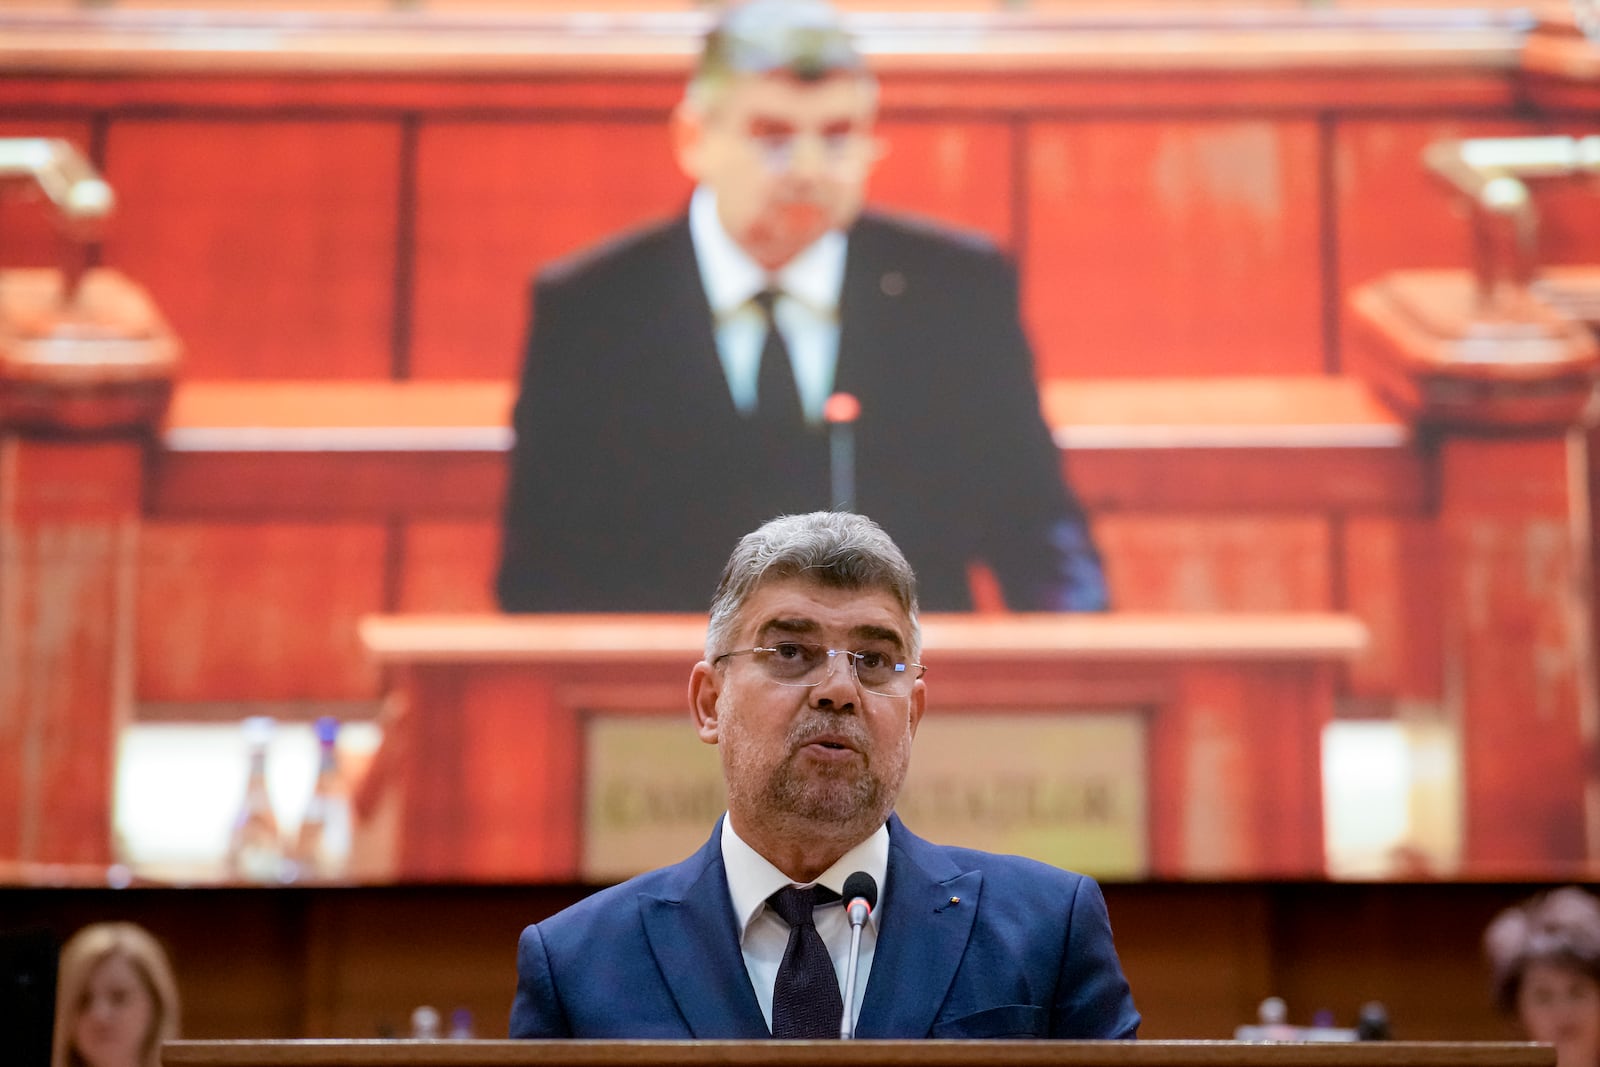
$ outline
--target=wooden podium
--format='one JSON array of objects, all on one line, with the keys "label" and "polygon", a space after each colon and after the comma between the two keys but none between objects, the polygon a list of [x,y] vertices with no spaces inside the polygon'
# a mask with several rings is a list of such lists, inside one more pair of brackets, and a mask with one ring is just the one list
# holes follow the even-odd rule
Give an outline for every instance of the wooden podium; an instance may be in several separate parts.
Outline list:
[{"label": "wooden podium", "polygon": [[163,1046],[163,1067],[520,1067],[700,1067],[796,1067],[821,1063],[833,1067],[1401,1067],[1555,1067],[1552,1046],[1517,1043],[1338,1042],[1309,1044],[1208,1041],[853,1041],[677,1042],[643,1041],[177,1041]]},{"label": "wooden podium", "polygon": [[[930,700],[922,731],[942,715],[988,723],[1051,713],[1059,719],[1107,708],[1141,723],[1135,769],[1148,784],[1143,804],[1149,876],[1190,877],[1249,870],[1265,877],[1321,877],[1324,873],[1320,748],[1322,727],[1331,719],[1339,665],[1365,647],[1366,627],[1350,615],[1285,613],[1260,615],[936,615],[922,618]],[[595,879],[583,866],[586,722],[596,710],[666,722],[689,737],[686,688],[706,632],[703,616],[485,616],[372,616],[362,622],[361,640],[391,675],[394,706],[376,771],[397,822],[393,875],[403,880],[573,882]]]},{"label": "wooden podium", "polygon": [[147,455],[170,394],[180,347],[144,290],[118,272],[97,268],[72,287],[61,270],[0,271],[0,857],[22,870],[82,868],[101,871],[113,860],[111,798],[118,730],[132,717],[137,569]]}]

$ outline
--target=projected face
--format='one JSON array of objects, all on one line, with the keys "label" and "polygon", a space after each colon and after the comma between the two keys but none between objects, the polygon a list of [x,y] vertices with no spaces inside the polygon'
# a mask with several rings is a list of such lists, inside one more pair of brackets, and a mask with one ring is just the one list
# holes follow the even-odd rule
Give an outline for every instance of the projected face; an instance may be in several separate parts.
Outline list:
[{"label": "projected face", "polygon": [[716,192],[719,216],[725,230],[750,256],[767,269],[777,269],[830,229],[846,229],[859,214],[869,176],[880,151],[873,132],[877,90],[870,78],[842,73],[813,81],[800,81],[786,74],[739,75],[709,102],[679,111],[678,160],[688,176]]},{"label": "projected face", "polygon": [[97,965],[91,974],[77,1006],[77,1017],[73,1031],[74,1044],[83,1062],[90,1067],[138,1067],[151,1033],[155,1010],[154,998],[138,969],[128,958],[120,954],[112,954]]},{"label": "projected face", "polygon": [[1540,962],[1528,966],[1521,982],[1518,997],[1518,1014],[1531,1039],[1556,1045],[1559,1067],[1593,1067],[1600,1062],[1600,984],[1588,973],[1556,963]]}]

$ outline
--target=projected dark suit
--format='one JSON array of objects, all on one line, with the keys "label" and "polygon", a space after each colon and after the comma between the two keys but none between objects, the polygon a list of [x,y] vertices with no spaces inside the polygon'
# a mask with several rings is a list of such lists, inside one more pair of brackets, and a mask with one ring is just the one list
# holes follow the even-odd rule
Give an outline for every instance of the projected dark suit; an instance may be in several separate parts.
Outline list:
[{"label": "projected dark suit", "polygon": [[[729,544],[773,515],[829,507],[826,479],[774,477],[786,463],[730,399],[685,218],[626,237],[547,271],[535,286],[533,324],[514,422],[516,431],[497,590],[503,608],[513,611],[703,611]],[[1019,322],[1016,275],[1009,262],[983,239],[868,212],[850,228],[835,388],[860,399],[854,509],[873,518],[899,543],[918,575],[924,610],[969,609],[968,564],[980,559],[993,569],[1013,610],[1093,610],[1105,607],[1105,579],[1078,504],[1063,482],[1060,456],[1040,416],[1031,352]]]}]

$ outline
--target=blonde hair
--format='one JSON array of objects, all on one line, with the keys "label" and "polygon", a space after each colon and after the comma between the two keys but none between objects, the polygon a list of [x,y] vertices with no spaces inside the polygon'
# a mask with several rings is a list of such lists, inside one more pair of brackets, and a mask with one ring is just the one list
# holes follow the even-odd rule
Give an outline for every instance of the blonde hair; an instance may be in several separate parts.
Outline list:
[{"label": "blonde hair", "polygon": [[89,1067],[74,1045],[74,1035],[84,992],[95,970],[108,959],[120,956],[132,964],[152,998],[153,1016],[140,1056],[141,1067],[160,1067],[162,1042],[176,1038],[179,1031],[179,1003],[175,978],[167,954],[158,941],[141,926],[124,922],[91,924],[77,932],[62,949],[58,968],[57,1003],[51,1067]]}]

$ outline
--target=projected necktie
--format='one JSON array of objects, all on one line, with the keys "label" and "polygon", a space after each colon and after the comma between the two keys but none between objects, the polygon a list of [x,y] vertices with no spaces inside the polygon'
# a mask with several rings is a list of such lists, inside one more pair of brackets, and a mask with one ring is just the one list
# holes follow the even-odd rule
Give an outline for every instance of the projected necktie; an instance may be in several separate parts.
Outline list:
[{"label": "projected necktie", "polygon": [[835,1037],[839,1036],[843,1007],[842,996],[828,951],[813,923],[813,910],[816,905],[838,900],[838,894],[819,885],[806,889],[788,887],[768,897],[768,903],[790,927],[789,940],[780,964],[774,989],[772,1016],[773,1038],[797,1039]]},{"label": "projected necktie", "polygon": [[753,299],[764,314],[768,328],[760,358],[757,387],[757,417],[764,423],[779,429],[799,428],[803,423],[804,417],[788,348],[774,316],[774,305],[780,294],[775,290],[768,289],[757,293]]}]

